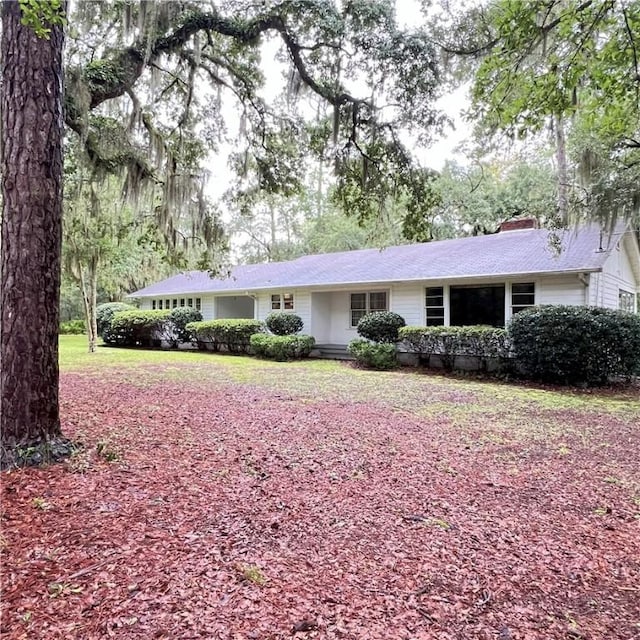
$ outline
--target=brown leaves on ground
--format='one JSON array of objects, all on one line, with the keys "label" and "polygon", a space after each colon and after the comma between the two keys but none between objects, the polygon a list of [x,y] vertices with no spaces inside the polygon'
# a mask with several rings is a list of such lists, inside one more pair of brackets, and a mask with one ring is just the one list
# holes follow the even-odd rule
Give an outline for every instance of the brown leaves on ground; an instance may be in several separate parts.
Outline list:
[{"label": "brown leaves on ground", "polygon": [[[460,428],[459,411],[467,400],[452,389],[451,400],[425,416],[371,402],[286,396],[258,386],[153,381],[145,386],[71,373],[62,378],[64,434],[83,442],[86,449],[63,465],[7,472],[2,475],[2,638],[234,639],[317,638],[372,639],[630,639],[640,637],[640,432],[637,413],[540,408],[534,403],[517,417],[521,424],[555,420],[561,433],[537,439],[509,438],[497,405],[489,423],[471,416]],[[433,379],[420,380],[426,398]],[[402,373],[379,378],[388,384]]]}]

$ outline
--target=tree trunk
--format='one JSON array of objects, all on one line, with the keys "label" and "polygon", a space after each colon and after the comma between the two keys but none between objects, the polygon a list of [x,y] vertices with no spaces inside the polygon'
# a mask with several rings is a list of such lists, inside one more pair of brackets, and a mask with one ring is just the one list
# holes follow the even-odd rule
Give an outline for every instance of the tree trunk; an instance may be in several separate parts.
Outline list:
[{"label": "tree trunk", "polygon": [[569,210],[569,195],[568,166],[566,150],[566,143],[563,118],[559,113],[554,116],[554,124],[556,148],[558,191],[558,213],[562,224],[566,226],[568,224]]},{"label": "tree trunk", "polygon": [[[0,466],[6,467],[14,462],[43,462],[48,452],[55,457],[62,443],[59,413],[58,386],[58,341],[62,200],[62,64],[63,32],[61,26],[52,26],[49,39],[38,38],[30,27],[22,25],[19,2],[12,0],[3,3],[2,26],[1,164],[2,188],[0,362]],[[35,451],[39,451],[29,461],[24,458]]]},{"label": "tree trunk", "polygon": [[78,271],[80,275],[80,288],[82,296],[85,314],[85,321],[87,332],[89,353],[95,353],[97,345],[97,317],[96,313],[97,299],[98,259],[94,257],[89,260],[89,264],[86,273],[82,265],[78,263]]}]

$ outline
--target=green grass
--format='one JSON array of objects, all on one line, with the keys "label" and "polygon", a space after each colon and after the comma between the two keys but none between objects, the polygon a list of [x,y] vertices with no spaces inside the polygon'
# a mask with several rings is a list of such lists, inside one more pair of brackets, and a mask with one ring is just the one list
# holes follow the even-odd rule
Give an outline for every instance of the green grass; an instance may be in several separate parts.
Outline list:
[{"label": "green grass", "polygon": [[[60,362],[62,372],[82,371],[125,380],[131,384],[144,386],[162,379],[193,385],[215,386],[232,383],[272,390],[293,397],[302,402],[323,398],[340,401],[375,403],[424,417],[437,417],[443,415],[462,428],[489,422],[500,425],[505,434],[511,431],[526,433],[536,438],[543,438],[566,430],[567,425],[558,420],[558,412],[578,412],[593,416],[592,425],[597,428],[598,415],[617,415],[629,419],[640,417],[640,398],[632,393],[591,390],[587,392],[559,388],[546,389],[520,384],[452,377],[410,370],[379,372],[355,369],[350,363],[325,360],[309,360],[286,363],[266,361],[244,356],[223,355],[206,352],[121,349],[100,346],[95,354],[88,353],[85,336],[61,336],[60,341]],[[531,412],[536,414],[535,422],[530,419]],[[575,428],[584,432],[584,425]]]}]

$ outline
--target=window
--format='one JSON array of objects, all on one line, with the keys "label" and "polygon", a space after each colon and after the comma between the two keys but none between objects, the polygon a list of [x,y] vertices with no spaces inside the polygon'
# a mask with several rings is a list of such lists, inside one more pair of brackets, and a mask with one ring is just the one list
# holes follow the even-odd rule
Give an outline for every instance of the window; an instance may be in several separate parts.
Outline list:
[{"label": "window", "polygon": [[180,300],[180,307],[184,307],[185,305],[185,299],[183,298],[181,299]]},{"label": "window", "polygon": [[172,308],[176,308],[178,305],[178,301],[177,299],[173,299],[172,302]]},{"label": "window", "polygon": [[201,311],[201,298],[195,298],[195,309],[199,311]]},{"label": "window", "polygon": [[188,298],[187,301],[187,306],[189,307],[193,307],[193,298]]},{"label": "window", "polygon": [[152,310],[156,310],[156,300],[152,300]]},{"label": "window", "polygon": [[497,327],[504,326],[505,316],[505,285],[501,284],[494,285],[471,285],[449,286],[449,300],[450,326],[487,325]]},{"label": "window", "polygon": [[426,326],[443,326],[445,322],[444,293],[443,287],[430,287],[426,289]]},{"label": "window", "polygon": [[353,293],[350,297],[350,317],[351,327],[356,327],[362,317],[368,313],[378,311],[387,311],[387,292],[371,292],[369,293]]},{"label": "window", "polygon": [[635,296],[633,293],[620,289],[619,292],[619,309],[623,311],[635,312]]},{"label": "window", "polygon": [[160,299],[158,302],[158,304],[157,308],[161,310],[163,309],[163,300]]},{"label": "window", "polygon": [[165,301],[165,309],[170,309],[170,301],[171,300],[167,299]]},{"label": "window", "polygon": [[512,315],[535,305],[535,283],[514,283],[511,287],[512,298],[511,302],[512,306]]},{"label": "window", "polygon": [[271,295],[271,310],[294,310],[294,295],[291,293],[284,293],[282,294],[275,294]]}]

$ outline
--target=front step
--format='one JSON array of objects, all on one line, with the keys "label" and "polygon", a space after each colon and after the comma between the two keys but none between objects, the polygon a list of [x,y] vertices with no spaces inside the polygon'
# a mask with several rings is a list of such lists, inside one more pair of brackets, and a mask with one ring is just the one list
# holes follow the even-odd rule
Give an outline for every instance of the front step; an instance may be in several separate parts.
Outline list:
[{"label": "front step", "polygon": [[311,354],[312,357],[324,359],[345,360],[353,360],[354,358],[349,354],[345,345],[325,344],[317,344]]}]

